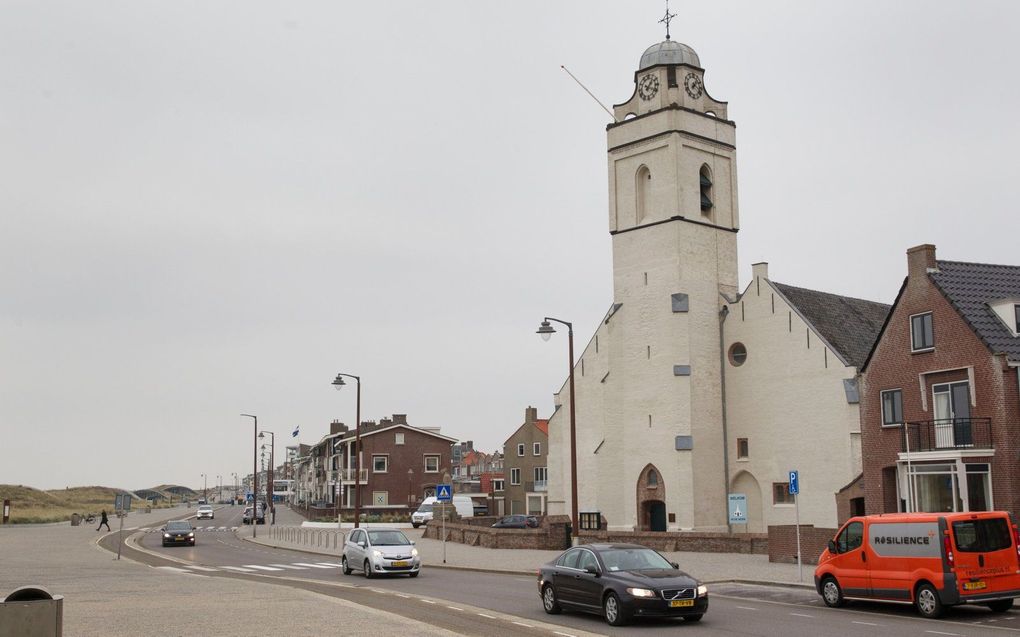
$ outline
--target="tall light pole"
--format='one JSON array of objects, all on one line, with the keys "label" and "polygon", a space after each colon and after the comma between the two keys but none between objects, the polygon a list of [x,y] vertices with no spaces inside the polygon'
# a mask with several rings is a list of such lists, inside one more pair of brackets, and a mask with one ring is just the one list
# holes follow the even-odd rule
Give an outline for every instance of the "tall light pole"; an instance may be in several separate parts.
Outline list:
[{"label": "tall light pole", "polygon": [[[360,457],[361,453],[360,440],[360,377],[348,374],[338,373],[336,377],[332,383],[338,391],[346,384],[342,377],[353,378],[356,382],[357,389],[356,412],[356,423],[355,427],[356,439],[355,452],[354,456],[355,468],[354,476],[355,480],[355,505],[354,528],[358,528],[360,521],[360,502],[361,498],[360,471]],[[338,523],[339,521],[340,498],[338,492],[337,497],[337,501]],[[340,472],[338,466],[338,476]]]},{"label": "tall light pole", "polygon": [[273,496],[275,492],[274,478],[275,462],[274,456],[275,448],[275,436],[274,432],[268,431],[263,431],[258,435],[262,439],[267,432],[271,436],[270,448],[270,463],[267,475],[267,497],[271,514],[271,524],[275,524],[275,505]]},{"label": "tall light pole", "polygon": [[571,536],[572,544],[576,546],[578,539],[578,510],[577,477],[576,433],[575,410],[574,363],[573,336],[572,323],[545,316],[537,332],[546,342],[556,330],[550,325],[550,320],[566,326],[568,330],[569,377],[570,441],[571,483]]},{"label": "tall light pole", "polygon": [[232,506],[236,504],[236,500],[238,495],[238,476],[236,472],[231,472],[234,479],[235,485],[234,495],[231,504]]},{"label": "tall light pole", "polygon": [[258,468],[258,437],[257,416],[246,414],[239,414],[243,417],[250,417],[254,419],[253,440],[253,497],[256,501],[253,501],[253,511],[252,520],[253,538],[257,537],[257,520],[255,516],[257,504]]},{"label": "tall light pole", "polygon": [[217,475],[218,490],[217,497],[218,504],[222,499],[222,475]]},{"label": "tall light pole", "polygon": [[208,504],[207,485],[207,475],[203,473],[201,475],[203,479],[203,498]]}]

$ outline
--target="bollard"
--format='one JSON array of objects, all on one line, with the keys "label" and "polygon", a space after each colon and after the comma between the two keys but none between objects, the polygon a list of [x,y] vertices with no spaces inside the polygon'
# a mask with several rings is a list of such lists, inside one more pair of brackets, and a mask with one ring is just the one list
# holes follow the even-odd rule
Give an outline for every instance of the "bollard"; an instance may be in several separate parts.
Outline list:
[{"label": "bollard", "polygon": [[13,591],[4,601],[0,602],[0,637],[62,637],[62,614],[63,596],[53,596],[46,590],[38,586],[24,586]]}]

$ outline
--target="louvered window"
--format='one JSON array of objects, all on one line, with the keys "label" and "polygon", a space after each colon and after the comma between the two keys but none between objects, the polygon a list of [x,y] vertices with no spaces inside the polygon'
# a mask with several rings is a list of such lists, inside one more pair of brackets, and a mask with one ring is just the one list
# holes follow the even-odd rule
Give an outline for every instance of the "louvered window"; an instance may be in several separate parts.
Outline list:
[{"label": "louvered window", "polygon": [[699,176],[700,192],[700,208],[703,213],[709,213],[713,207],[712,195],[713,197],[712,189],[713,185],[709,169],[707,165],[702,165]]}]

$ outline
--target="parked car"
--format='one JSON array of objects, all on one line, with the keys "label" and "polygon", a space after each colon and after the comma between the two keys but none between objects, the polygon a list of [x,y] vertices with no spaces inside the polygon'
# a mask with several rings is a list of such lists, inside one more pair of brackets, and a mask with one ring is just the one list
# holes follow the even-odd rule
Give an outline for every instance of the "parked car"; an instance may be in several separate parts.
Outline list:
[{"label": "parked car", "polygon": [[709,608],[707,587],[651,548],[632,544],[590,544],[567,549],[553,561],[542,566],[538,574],[538,587],[545,613],[557,614],[566,609],[602,614],[609,625],[623,625],[635,617],[682,617],[687,621],[698,622]]},{"label": "parked car", "polygon": [[957,513],[905,513],[854,517],[847,521],[822,554],[814,574],[816,589],[828,607],[842,606],[848,597],[880,601],[913,602],[920,614],[927,618],[938,618],[948,606],[960,604],[981,604],[998,613],[1009,611],[1020,592],[1020,532],[1011,513],[1000,511]]},{"label": "parked car", "polygon": [[208,519],[214,519],[214,511],[211,505],[206,504],[204,505],[199,505],[197,512],[196,518],[199,519],[207,518]]},{"label": "parked car", "polygon": [[[443,505],[433,496],[429,496],[424,499],[417,510],[413,513],[411,518],[412,526],[416,528],[431,521],[436,511],[440,511]],[[469,496],[461,495],[452,495],[452,502],[444,504],[447,507],[453,507],[461,517],[474,517],[474,504]]]},{"label": "parked car", "polygon": [[251,524],[254,515],[255,523],[258,524],[265,524],[265,517],[264,512],[261,506],[253,507],[250,505],[245,508],[242,517],[243,524]]},{"label": "parked car", "polygon": [[419,555],[413,541],[409,540],[403,532],[397,529],[379,528],[355,529],[348,534],[342,553],[342,570],[345,575],[349,575],[353,569],[361,570],[368,579],[381,574],[405,573],[413,578],[418,576],[421,566]]},{"label": "parked car", "polygon": [[492,525],[492,528],[514,528],[518,529],[535,528],[539,527],[539,522],[536,516],[529,516],[521,514],[513,514],[502,518]]},{"label": "parked car", "polygon": [[195,535],[194,530],[190,522],[185,519],[180,521],[169,521],[162,529],[162,543],[163,547],[175,545],[195,545]]}]

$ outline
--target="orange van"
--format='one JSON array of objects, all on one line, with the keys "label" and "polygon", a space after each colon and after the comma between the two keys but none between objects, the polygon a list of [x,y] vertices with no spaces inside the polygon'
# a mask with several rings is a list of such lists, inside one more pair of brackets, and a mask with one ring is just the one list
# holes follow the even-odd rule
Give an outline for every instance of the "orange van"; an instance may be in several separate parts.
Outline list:
[{"label": "orange van", "polygon": [[1006,511],[960,513],[903,513],[853,517],[843,526],[821,555],[814,576],[816,589],[828,607],[841,607],[847,598],[914,604],[921,615],[930,618],[940,617],[945,607],[960,604],[982,604],[999,613],[1012,608],[1014,598],[1020,595],[1020,538],[1015,518]]}]

